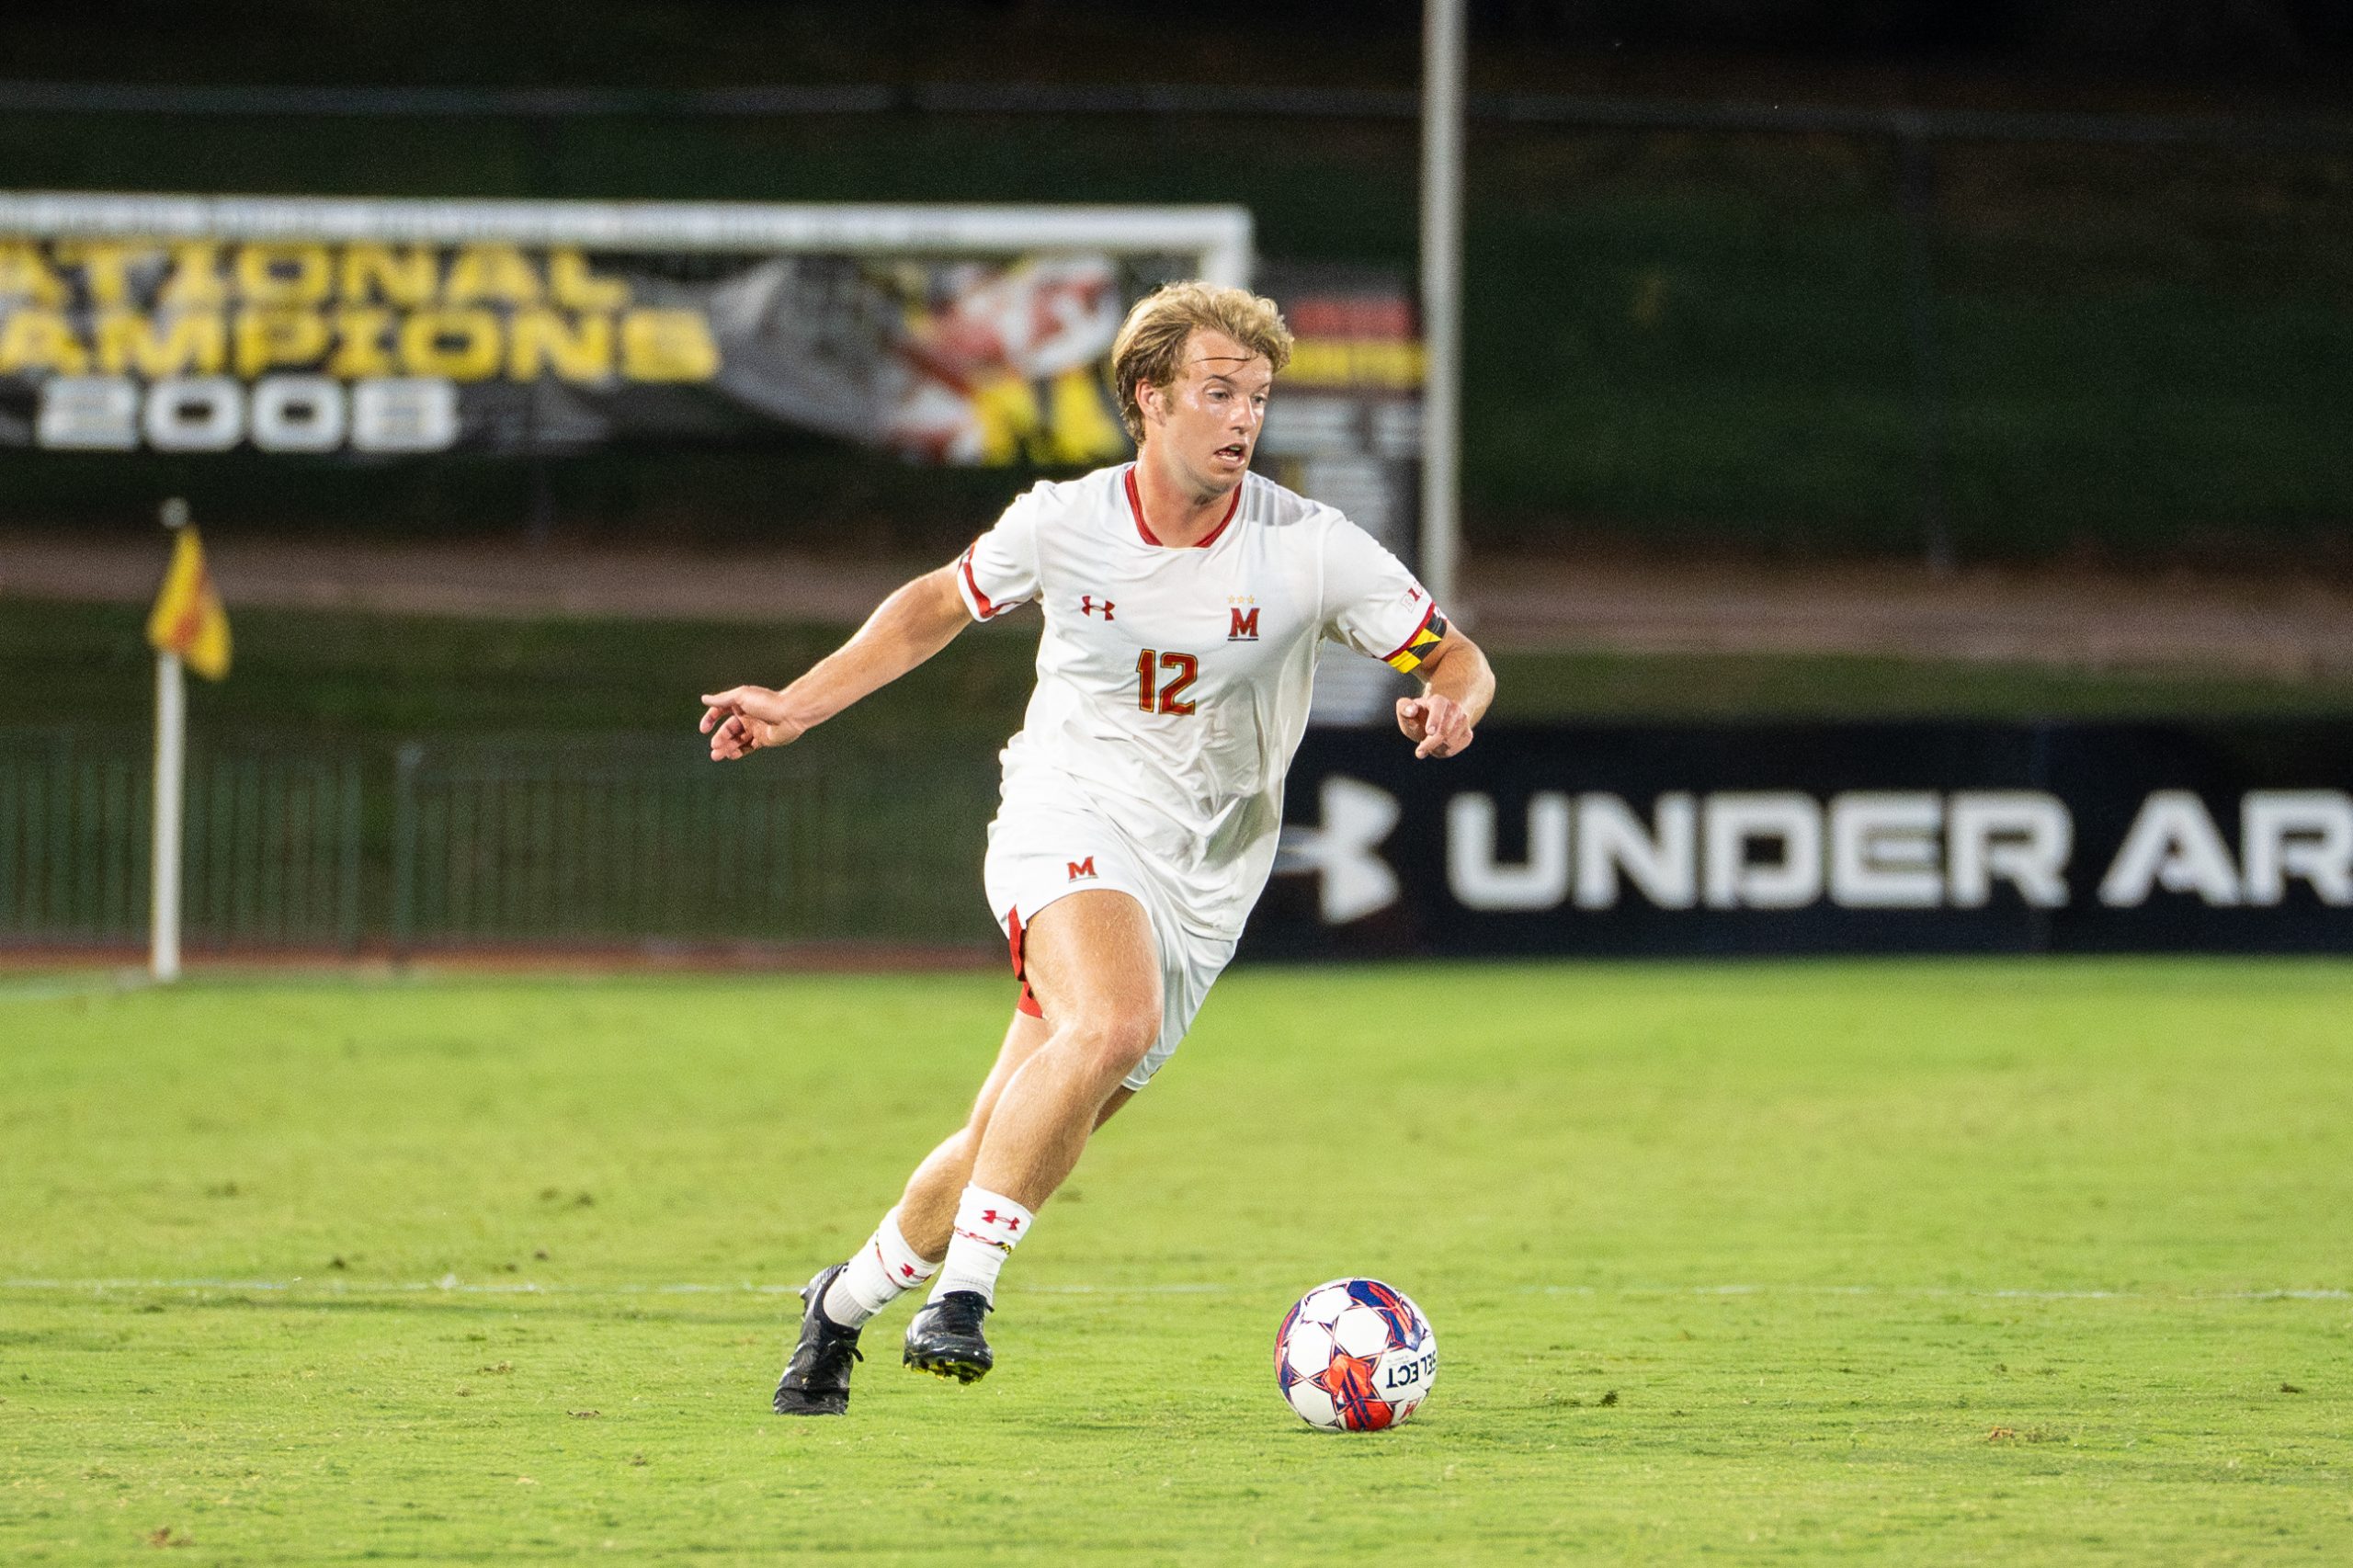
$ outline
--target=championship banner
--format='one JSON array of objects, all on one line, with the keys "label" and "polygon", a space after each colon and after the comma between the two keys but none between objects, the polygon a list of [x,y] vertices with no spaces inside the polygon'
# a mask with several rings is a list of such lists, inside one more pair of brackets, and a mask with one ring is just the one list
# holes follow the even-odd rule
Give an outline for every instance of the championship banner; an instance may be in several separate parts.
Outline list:
[{"label": "championship banner", "polygon": [[2201,951],[2353,953],[2353,722],[2283,722],[2210,724],[1963,723],[1488,726],[1461,758],[1418,763],[1393,732],[1310,730],[1290,777],[1282,853],[1242,950],[1256,957]]},{"label": "championship banner", "polygon": [[631,438],[737,441],[790,426],[941,463],[1088,466],[1130,450],[1102,370],[1126,306],[1160,279],[1234,263],[1235,218],[1246,259],[1247,216],[1230,210],[817,209],[634,205],[0,196],[0,445],[76,451],[261,452],[369,458],[433,452],[556,453]]}]

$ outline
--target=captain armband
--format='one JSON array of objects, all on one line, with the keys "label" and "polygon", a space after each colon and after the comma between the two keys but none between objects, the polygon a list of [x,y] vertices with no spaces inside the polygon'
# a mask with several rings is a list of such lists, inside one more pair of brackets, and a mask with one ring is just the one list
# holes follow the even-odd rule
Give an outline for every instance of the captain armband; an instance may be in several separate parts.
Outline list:
[{"label": "captain armband", "polygon": [[1410,673],[1417,669],[1428,655],[1444,639],[1448,631],[1447,618],[1433,605],[1421,625],[1397,651],[1387,656],[1383,662],[1402,673]]}]

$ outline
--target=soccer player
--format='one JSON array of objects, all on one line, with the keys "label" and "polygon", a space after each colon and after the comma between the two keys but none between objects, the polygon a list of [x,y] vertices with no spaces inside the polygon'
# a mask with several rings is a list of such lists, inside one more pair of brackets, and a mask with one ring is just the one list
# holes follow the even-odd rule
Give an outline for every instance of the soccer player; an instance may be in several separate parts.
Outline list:
[{"label": "soccer player", "polygon": [[1340,514],[1249,472],[1272,384],[1293,344],[1274,303],[1245,290],[1189,282],[1163,287],[1130,312],[1112,347],[1115,390],[1137,458],[1067,483],[1038,483],[959,558],[894,591],[848,642],[781,691],[745,685],[702,698],[715,761],[791,742],[946,647],[963,627],[1036,601],[1045,621],[1024,726],[1004,749],[1001,806],[989,829],[983,880],[1020,984],[1015,1016],[963,1126],[929,1153],[864,1247],[806,1286],[801,1330],[773,1401],[783,1415],[844,1414],[861,1327],[902,1292],[931,1285],[904,1338],[905,1365],[969,1383],[994,1365],[983,1330],[1002,1266],[1077,1161],[1090,1135],[1167,1062],[1226,963],[1275,859],[1284,775],[1305,728],[1314,669],[1324,642],[1336,642],[1421,678],[1422,694],[1396,701],[1396,721],[1418,758],[1449,757],[1466,748],[1495,692],[1489,664],[1393,556]]}]

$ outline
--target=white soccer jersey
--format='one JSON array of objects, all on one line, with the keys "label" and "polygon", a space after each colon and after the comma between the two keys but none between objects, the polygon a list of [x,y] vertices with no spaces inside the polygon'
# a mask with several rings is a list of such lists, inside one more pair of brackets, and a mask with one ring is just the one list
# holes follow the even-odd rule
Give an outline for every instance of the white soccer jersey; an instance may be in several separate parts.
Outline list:
[{"label": "white soccer jersey", "polygon": [[1326,639],[1409,671],[1441,636],[1445,623],[1424,588],[1393,555],[1337,511],[1249,474],[1222,525],[1196,547],[1161,545],[1147,528],[1129,463],[1065,483],[1041,483],[1017,499],[964,555],[956,574],[970,614],[987,620],[1035,598],[1044,613],[1035,688],[1022,729],[1005,748],[1001,826],[1025,812],[1084,808],[1108,819],[1169,889],[1168,903],[1192,932],[1230,941],[1238,935],[1273,866],[1285,773],[1306,726],[1316,660]]}]

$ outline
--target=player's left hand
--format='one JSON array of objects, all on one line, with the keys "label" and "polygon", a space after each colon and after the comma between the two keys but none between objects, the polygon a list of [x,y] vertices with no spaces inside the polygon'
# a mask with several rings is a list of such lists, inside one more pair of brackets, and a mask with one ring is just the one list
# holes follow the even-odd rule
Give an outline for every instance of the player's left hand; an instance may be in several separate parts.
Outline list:
[{"label": "player's left hand", "polygon": [[1408,739],[1416,743],[1415,758],[1454,756],[1467,747],[1474,737],[1469,714],[1453,699],[1436,693],[1426,693],[1423,697],[1399,699],[1395,708],[1400,729]]}]

